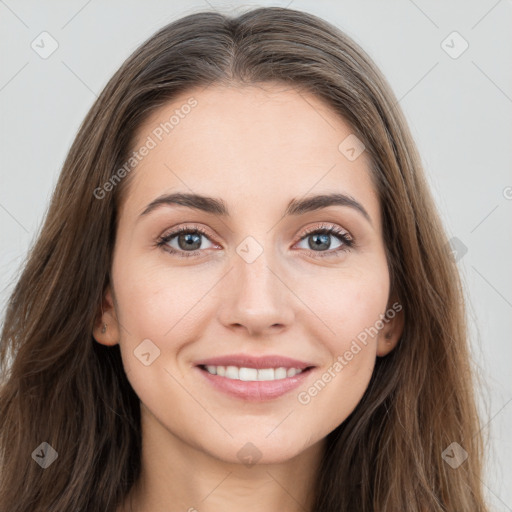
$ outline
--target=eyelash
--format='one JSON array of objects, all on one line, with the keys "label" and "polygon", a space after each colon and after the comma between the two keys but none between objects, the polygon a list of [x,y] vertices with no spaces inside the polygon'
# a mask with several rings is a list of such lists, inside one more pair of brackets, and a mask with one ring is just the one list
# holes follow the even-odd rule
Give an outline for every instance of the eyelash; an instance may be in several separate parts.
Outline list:
[{"label": "eyelash", "polygon": [[[302,235],[298,241],[299,242],[313,234],[323,234],[336,236],[344,244],[336,249],[327,251],[318,251],[306,250],[309,255],[317,258],[337,256],[339,252],[349,252],[355,245],[355,240],[345,231],[333,225],[324,224],[313,228],[308,228]],[[200,234],[209,239],[210,238],[207,232],[199,226],[185,226],[177,229],[170,233],[159,237],[156,242],[156,246],[170,253],[179,257],[197,257],[202,250],[188,251],[177,250],[167,245],[173,238],[183,233],[194,234]]]}]

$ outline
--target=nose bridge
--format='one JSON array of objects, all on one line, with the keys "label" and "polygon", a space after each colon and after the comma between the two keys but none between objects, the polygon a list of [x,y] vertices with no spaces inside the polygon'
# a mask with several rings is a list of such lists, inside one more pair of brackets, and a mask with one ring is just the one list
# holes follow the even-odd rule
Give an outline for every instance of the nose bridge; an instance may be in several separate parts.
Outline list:
[{"label": "nose bridge", "polygon": [[[291,301],[291,294],[283,282],[283,277],[279,275],[277,261],[274,255],[278,252],[273,248],[264,248],[262,243],[249,236],[240,243],[233,255],[233,270],[230,274],[230,281],[222,295],[223,299],[219,312],[221,322],[226,326],[243,326],[252,333],[261,332],[268,328],[278,326],[282,327],[291,323],[293,319],[293,311]],[[271,240],[271,236],[265,240]]]},{"label": "nose bridge", "polygon": [[246,301],[259,296],[269,299],[275,299],[276,291],[276,277],[272,271],[272,260],[271,249],[261,250],[259,254],[255,252],[258,248],[249,246],[248,252],[244,252],[250,242],[244,242],[237,250],[238,258],[235,258],[235,263],[236,269],[235,273],[240,283],[239,290],[242,294],[241,298]]}]

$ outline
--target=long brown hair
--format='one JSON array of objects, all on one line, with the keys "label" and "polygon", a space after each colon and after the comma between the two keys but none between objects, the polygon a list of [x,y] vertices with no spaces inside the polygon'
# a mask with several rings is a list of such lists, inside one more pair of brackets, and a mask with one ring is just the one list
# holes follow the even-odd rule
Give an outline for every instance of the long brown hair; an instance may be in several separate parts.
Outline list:
[{"label": "long brown hair", "polygon": [[[125,375],[118,345],[109,348],[94,341],[92,331],[109,277],[119,209],[132,173],[100,198],[95,194],[129,158],[137,128],[155,110],[184,90],[217,83],[238,84],[282,82],[317,95],[350,124],[371,158],[373,179],[379,195],[392,288],[404,308],[405,322],[402,338],[393,353],[378,359],[369,386],[354,412],[327,437],[327,446],[317,481],[314,511],[407,512],[443,511],[474,512],[487,510],[481,493],[482,443],[473,389],[473,378],[460,280],[408,126],[390,86],[367,54],[343,32],[315,16],[295,10],[274,7],[254,9],[234,18],[210,11],[189,15],[162,28],[130,56],[109,82],[86,117],[67,156],[42,228],[9,300],[1,338],[0,355],[0,508],[1,512],[116,511],[140,473],[141,438],[139,401]],[[49,450],[44,441],[55,450],[59,458],[45,470],[35,463],[34,450]],[[470,455],[457,469],[445,461],[444,451],[452,445]]]}]

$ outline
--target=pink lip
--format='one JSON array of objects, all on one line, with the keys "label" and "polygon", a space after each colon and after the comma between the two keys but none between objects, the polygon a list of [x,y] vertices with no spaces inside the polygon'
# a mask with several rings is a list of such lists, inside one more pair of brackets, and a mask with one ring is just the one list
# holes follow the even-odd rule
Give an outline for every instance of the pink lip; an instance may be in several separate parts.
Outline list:
[{"label": "pink lip", "polygon": [[230,379],[217,375],[213,375],[200,367],[196,368],[216,389],[236,398],[240,398],[246,401],[252,401],[259,402],[279,397],[303,384],[310,374],[312,369],[305,370],[293,377],[288,377],[272,381],[245,381]]},{"label": "pink lip", "polygon": [[303,370],[309,367],[316,366],[311,363],[301,361],[283,356],[273,355],[257,357],[244,354],[231,354],[233,355],[220,356],[199,361],[193,363],[197,366],[205,365],[220,366],[233,366],[259,369],[268,368],[277,368],[282,367],[287,368],[295,368]]}]

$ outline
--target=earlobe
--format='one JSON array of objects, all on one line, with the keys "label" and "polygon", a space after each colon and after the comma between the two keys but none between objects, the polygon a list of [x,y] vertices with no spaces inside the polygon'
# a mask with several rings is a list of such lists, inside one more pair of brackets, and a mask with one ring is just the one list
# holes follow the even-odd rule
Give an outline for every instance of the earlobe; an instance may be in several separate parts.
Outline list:
[{"label": "earlobe", "polygon": [[95,326],[93,330],[93,336],[95,340],[99,343],[103,345],[112,346],[118,343],[117,337],[112,335],[109,331],[110,327],[107,323],[103,323]]},{"label": "earlobe", "polygon": [[386,317],[385,325],[379,334],[377,344],[377,356],[381,357],[385,356],[395,349],[403,333],[404,323],[404,314],[403,309],[400,303],[396,301],[393,306],[397,303],[400,307],[398,308],[389,309],[386,311],[390,312]]},{"label": "earlobe", "polygon": [[119,332],[117,319],[111,293],[110,288],[108,286],[93,329],[93,338],[99,343],[104,345],[111,346],[118,344],[119,340]]},{"label": "earlobe", "polygon": [[397,345],[401,335],[394,332],[388,332],[380,335],[377,344],[377,356],[382,357],[390,353]]}]

